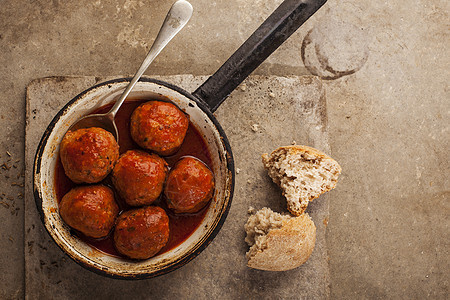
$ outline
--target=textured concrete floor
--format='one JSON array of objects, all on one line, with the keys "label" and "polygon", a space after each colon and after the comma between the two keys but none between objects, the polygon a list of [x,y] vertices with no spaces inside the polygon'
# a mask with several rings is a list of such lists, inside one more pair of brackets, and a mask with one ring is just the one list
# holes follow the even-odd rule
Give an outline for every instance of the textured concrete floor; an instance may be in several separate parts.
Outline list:
[{"label": "textured concrete floor", "polygon": [[[446,50],[449,45],[449,2],[442,0],[410,0],[391,2],[363,0],[329,0],[325,7],[310,20],[256,72],[262,74],[285,75],[315,74],[328,78],[343,77],[326,81],[330,138],[333,156],[340,162],[344,170],[338,188],[330,194],[330,217],[328,229],[332,298],[342,299],[383,298],[446,299],[448,294],[449,262],[449,180],[449,79],[450,58]],[[0,215],[2,222],[0,233],[1,252],[0,299],[23,298],[23,176],[25,86],[34,78],[55,75],[99,75],[132,74],[146,53],[172,1],[107,0],[67,2],[63,1],[19,1],[2,1],[0,8],[0,88],[2,92],[0,99],[0,164],[7,163],[0,170]],[[256,1],[237,0],[221,1],[192,0],[195,10],[193,18],[181,35],[161,54],[147,74],[209,74],[215,71],[258,25],[281,1],[260,0]]]}]

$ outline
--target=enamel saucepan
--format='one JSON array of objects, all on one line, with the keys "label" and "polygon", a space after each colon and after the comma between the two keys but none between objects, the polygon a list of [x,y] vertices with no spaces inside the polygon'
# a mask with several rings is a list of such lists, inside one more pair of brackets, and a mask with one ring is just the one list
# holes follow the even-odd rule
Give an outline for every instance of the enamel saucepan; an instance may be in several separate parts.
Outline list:
[{"label": "enamel saucepan", "polygon": [[116,101],[129,82],[131,78],[121,78],[102,83],[84,91],[66,104],[53,119],[44,133],[37,150],[34,165],[34,192],[36,204],[43,224],[52,238],[61,249],[79,264],[97,273],[115,278],[134,279],[148,278],[164,274],[179,268],[197,256],[214,238],[224,223],[232,200],[234,185],[234,167],[232,151],[225,133],[213,113],[235,88],[294,32],[313,14],[324,4],[327,0],[285,0],[226,62],[221,68],[192,93],[169,83],[148,78],[142,78],[136,85],[130,95],[130,98],[170,100],[189,115],[191,121],[206,141],[212,161],[212,167],[216,183],[214,198],[200,226],[180,245],[169,251],[143,261],[132,261],[109,255],[95,249],[71,234],[70,230],[60,218],[55,189],[55,170],[59,153],[59,145],[67,129],[79,118],[93,112],[98,108]]}]

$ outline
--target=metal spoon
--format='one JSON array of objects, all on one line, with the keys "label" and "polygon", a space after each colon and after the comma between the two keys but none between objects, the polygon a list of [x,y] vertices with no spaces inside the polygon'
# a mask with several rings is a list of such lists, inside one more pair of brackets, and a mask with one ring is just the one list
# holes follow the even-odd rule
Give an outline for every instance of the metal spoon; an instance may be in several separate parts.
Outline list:
[{"label": "metal spoon", "polygon": [[123,93],[111,109],[110,111],[104,114],[96,114],[83,117],[73,124],[69,129],[73,131],[81,128],[96,127],[102,128],[112,133],[118,142],[119,139],[118,132],[114,119],[117,112],[132,89],[143,74],[155,58],[177,33],[182,29],[192,16],[193,9],[190,3],[184,0],[179,0],[174,3],[169,11],[157,36],[149,52],[133,78]]}]

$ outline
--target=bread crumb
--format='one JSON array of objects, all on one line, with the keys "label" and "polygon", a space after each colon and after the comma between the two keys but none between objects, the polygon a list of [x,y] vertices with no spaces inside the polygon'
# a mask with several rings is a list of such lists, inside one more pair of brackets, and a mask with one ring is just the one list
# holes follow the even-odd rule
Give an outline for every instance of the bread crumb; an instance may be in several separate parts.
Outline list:
[{"label": "bread crumb", "polygon": [[296,145],[297,144],[295,140],[292,140],[291,145]]},{"label": "bread crumb", "polygon": [[269,95],[269,97],[274,98],[275,98],[275,94],[272,92],[270,92]]},{"label": "bread crumb", "polygon": [[253,124],[251,128],[253,132],[257,132],[259,129],[259,125],[257,124]]},{"label": "bread crumb", "polygon": [[246,91],[246,85],[244,84],[242,84],[240,88],[241,90],[242,91]]},{"label": "bread crumb", "polygon": [[247,210],[248,214],[255,214],[256,213],[256,209],[254,207],[250,206],[249,205],[248,212]]},{"label": "bread crumb", "polygon": [[247,180],[247,183],[250,184],[253,182],[251,180]]},{"label": "bread crumb", "polygon": [[236,168],[236,174],[239,174],[240,172],[240,168]]}]

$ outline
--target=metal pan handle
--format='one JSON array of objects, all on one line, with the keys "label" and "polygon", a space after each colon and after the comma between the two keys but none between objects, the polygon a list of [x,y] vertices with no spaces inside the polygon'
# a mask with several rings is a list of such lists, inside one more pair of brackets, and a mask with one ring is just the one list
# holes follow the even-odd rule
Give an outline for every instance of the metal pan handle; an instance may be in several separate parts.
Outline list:
[{"label": "metal pan handle", "polygon": [[207,104],[213,113],[236,87],[290,36],[311,16],[327,1],[325,0],[285,0],[264,22],[244,43],[220,68],[199,87],[192,94],[202,100]]}]

